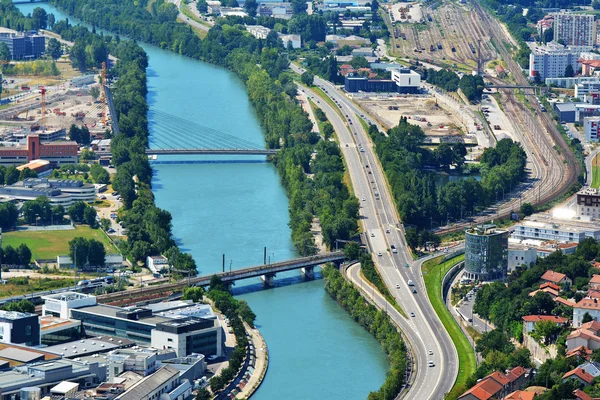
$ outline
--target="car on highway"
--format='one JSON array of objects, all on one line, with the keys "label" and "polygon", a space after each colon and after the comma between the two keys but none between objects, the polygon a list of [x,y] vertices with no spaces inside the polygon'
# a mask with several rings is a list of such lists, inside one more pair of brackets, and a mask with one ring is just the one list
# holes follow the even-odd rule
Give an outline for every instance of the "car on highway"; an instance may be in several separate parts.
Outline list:
[{"label": "car on highway", "polygon": [[417,290],[414,288],[413,287],[412,293],[415,294],[417,293]]},{"label": "car on highway", "polygon": [[371,237],[375,237],[374,233],[371,233]]},{"label": "car on highway", "polygon": [[212,355],[207,357],[208,361],[213,361],[217,359],[218,358],[217,355]]},{"label": "car on highway", "polygon": [[382,256],[382,252],[378,252],[377,254],[380,258]]},{"label": "car on highway", "polygon": [[433,351],[432,350],[428,350],[428,354],[431,355],[433,355]]},{"label": "car on highway", "polygon": [[390,233],[390,229],[386,229],[386,233],[389,234]]},{"label": "car on highway", "polygon": [[430,367],[434,367],[434,365],[433,361],[428,361],[428,366]]},{"label": "car on highway", "polygon": [[409,279],[407,283],[409,287],[410,286],[414,286],[414,282],[413,281]]},{"label": "car on highway", "polygon": [[396,289],[400,289],[400,284],[396,284]]},{"label": "car on highway", "polygon": [[415,317],[415,313],[414,312],[410,312],[410,316],[413,317]]},{"label": "car on highway", "polygon": [[391,245],[391,250],[393,253],[397,253],[397,249],[396,249],[395,245]]}]

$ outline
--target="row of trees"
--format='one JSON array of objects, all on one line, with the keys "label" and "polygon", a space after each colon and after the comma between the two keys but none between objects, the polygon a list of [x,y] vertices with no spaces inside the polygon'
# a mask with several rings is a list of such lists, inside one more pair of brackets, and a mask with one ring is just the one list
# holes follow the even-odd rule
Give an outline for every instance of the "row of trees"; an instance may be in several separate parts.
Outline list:
[{"label": "row of trees", "polygon": [[95,239],[89,239],[82,237],[76,237],[69,242],[69,255],[74,261],[76,267],[80,268],[86,265],[93,266],[104,266],[105,262],[106,250],[102,242]]},{"label": "row of trees", "polygon": [[89,145],[91,141],[90,130],[85,126],[79,127],[73,123],[69,130],[69,136],[70,140],[74,141],[81,145]]},{"label": "row of trees", "polygon": [[344,279],[340,272],[331,266],[326,266],[323,270],[326,291],[351,315],[353,319],[369,332],[377,339],[388,356],[390,368],[385,381],[377,392],[371,392],[368,397],[371,400],[390,400],[395,399],[403,384],[407,365],[406,346],[396,327],[384,310],[379,310],[367,302],[353,285]]},{"label": "row of trees", "polygon": [[[446,167],[450,162],[461,166],[466,152],[463,146],[457,145],[451,146],[447,144],[441,145],[433,152],[421,146],[425,135],[419,126],[408,124],[407,118],[402,117],[399,125],[389,130],[387,137],[379,132],[375,126],[370,127],[369,132],[376,145],[376,150],[389,181],[401,217],[405,224],[412,225],[419,229],[432,228],[434,221],[441,223],[459,218],[469,212],[474,212],[477,207],[485,207],[495,200],[498,195],[508,191],[525,177],[526,154],[519,144],[509,139],[500,140],[496,147],[486,149],[482,155],[480,169],[482,177],[481,182],[473,178],[448,183],[440,188],[436,186],[434,174],[422,171],[425,166]],[[419,242],[420,232],[411,232],[411,244]]]},{"label": "row of trees", "polygon": [[448,69],[444,69],[437,71],[433,69],[424,69],[422,73],[423,78],[429,83],[439,87],[445,91],[454,92],[460,88],[467,99],[472,102],[479,101],[481,100],[485,85],[482,77],[478,75],[474,76],[473,75],[465,74],[460,78],[456,73]]},{"label": "row of trees", "polygon": [[62,205],[51,206],[49,199],[45,196],[41,196],[32,201],[28,201],[24,202],[21,210],[22,212],[25,223],[30,224],[47,224],[51,223],[60,224],[63,220],[65,210]]},{"label": "row of trees", "polygon": [[0,256],[1,264],[15,265],[24,266],[29,266],[32,257],[32,253],[30,249],[26,244],[22,243],[16,248],[9,245],[5,247],[0,249]]},{"label": "row of trees", "polygon": [[0,165],[0,184],[11,185],[21,180],[25,179],[29,177],[37,177],[37,173],[27,168],[20,171],[14,166],[7,166]]}]

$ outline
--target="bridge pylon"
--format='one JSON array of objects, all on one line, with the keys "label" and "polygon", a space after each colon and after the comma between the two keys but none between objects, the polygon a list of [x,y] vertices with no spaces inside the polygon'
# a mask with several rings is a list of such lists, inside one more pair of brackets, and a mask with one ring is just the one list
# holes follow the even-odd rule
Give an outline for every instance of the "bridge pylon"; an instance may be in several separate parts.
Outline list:
[{"label": "bridge pylon", "polygon": [[312,280],[315,278],[314,273],[314,266],[309,266],[311,267],[307,267],[301,268],[301,272],[304,279],[305,280]]},{"label": "bridge pylon", "polygon": [[261,276],[261,279],[263,283],[263,287],[266,288],[270,288],[274,287],[274,279],[276,274],[272,273],[268,274],[266,274]]}]

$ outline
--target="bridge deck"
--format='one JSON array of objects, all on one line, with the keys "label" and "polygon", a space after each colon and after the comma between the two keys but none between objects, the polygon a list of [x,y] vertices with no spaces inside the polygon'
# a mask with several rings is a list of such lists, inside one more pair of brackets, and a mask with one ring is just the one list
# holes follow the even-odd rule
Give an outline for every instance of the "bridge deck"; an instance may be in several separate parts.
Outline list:
[{"label": "bridge deck", "polygon": [[197,149],[147,149],[145,153],[150,156],[153,155],[273,155],[277,153],[279,149],[207,149],[199,148]]}]

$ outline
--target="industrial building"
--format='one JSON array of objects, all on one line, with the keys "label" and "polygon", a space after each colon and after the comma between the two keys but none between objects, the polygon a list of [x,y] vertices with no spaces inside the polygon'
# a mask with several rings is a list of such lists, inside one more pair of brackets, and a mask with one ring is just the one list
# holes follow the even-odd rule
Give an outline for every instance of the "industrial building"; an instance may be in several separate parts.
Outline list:
[{"label": "industrial building", "polygon": [[531,79],[538,78],[542,80],[549,78],[564,77],[567,66],[571,65],[575,73],[579,68],[578,60],[581,52],[577,50],[566,48],[563,46],[555,44],[556,45],[537,46],[531,51],[529,58],[529,76]]},{"label": "industrial building", "polygon": [[558,115],[560,122],[583,122],[586,117],[600,116],[600,105],[598,104],[582,103],[584,102],[576,103],[569,102],[567,103],[560,103],[556,102],[558,103],[554,103],[554,108]]},{"label": "industrial building", "polygon": [[418,93],[420,88],[421,76],[416,72],[407,68],[391,69],[391,79],[387,80],[381,79],[370,79],[363,77],[350,74],[346,75],[345,80],[345,91],[351,93],[355,93],[360,91],[365,92],[392,92],[412,94]]},{"label": "industrial building", "polygon": [[12,400],[19,398],[21,388],[28,387],[35,387],[39,388],[42,396],[49,395],[52,388],[64,381],[68,381],[78,383],[80,387],[85,388],[95,387],[106,379],[106,366],[101,366],[99,362],[85,362],[67,359],[59,359],[31,365],[24,365],[16,367],[9,371],[0,372],[0,388],[2,388],[0,395],[0,400]]},{"label": "industrial building", "polygon": [[45,38],[43,35],[39,35],[35,32],[19,32],[15,33],[5,32],[0,32],[0,43],[4,43],[8,46],[11,56],[11,60],[15,61],[26,60],[33,60],[39,58],[45,51]]},{"label": "industrial building", "polygon": [[586,46],[593,47],[596,43],[596,24],[594,20],[594,15],[586,14],[576,14],[564,11],[553,13],[554,21],[553,27],[554,33],[554,41],[557,42],[561,41],[568,46]]},{"label": "industrial building", "polygon": [[[576,210],[576,214],[579,218],[594,219],[600,218],[600,190],[591,188],[587,188],[577,193]],[[597,136],[597,132],[598,120],[596,123],[596,138]],[[586,130],[586,136],[587,134],[587,128]]]},{"label": "industrial building", "polygon": [[466,229],[465,248],[465,268],[464,277],[473,280],[486,281],[502,279],[506,277],[508,266],[508,231],[497,229],[495,225],[489,224]]},{"label": "industrial building", "polygon": [[94,184],[87,184],[79,180],[70,180],[39,178],[27,178],[27,179],[0,188],[0,198],[21,201],[29,201],[34,200],[41,196],[46,196],[52,205],[60,205],[67,207],[78,201],[93,202],[96,197],[96,190]]},{"label": "industrial building", "polygon": [[126,391],[115,398],[117,400],[136,400],[145,399],[152,400],[157,399],[184,400],[192,395],[192,386],[189,381],[185,379],[181,379],[179,370],[171,366],[164,366],[156,372],[142,379]]},{"label": "industrial building", "polygon": [[67,320],[67,319],[71,318],[70,310],[90,306],[96,305],[96,296],[74,292],[65,292],[63,293],[53,294],[40,297],[45,301],[42,307],[42,316],[52,316]]},{"label": "industrial building", "polygon": [[0,310],[0,342],[15,344],[20,344],[28,346],[36,346],[40,345],[40,329],[39,316],[36,314]]},{"label": "industrial building", "polygon": [[76,164],[78,161],[78,146],[76,142],[70,141],[64,141],[42,142],[39,135],[29,135],[27,138],[27,145],[7,146],[0,147],[0,165],[17,165],[29,162],[38,159],[48,160],[54,166],[58,166],[64,164]]}]

